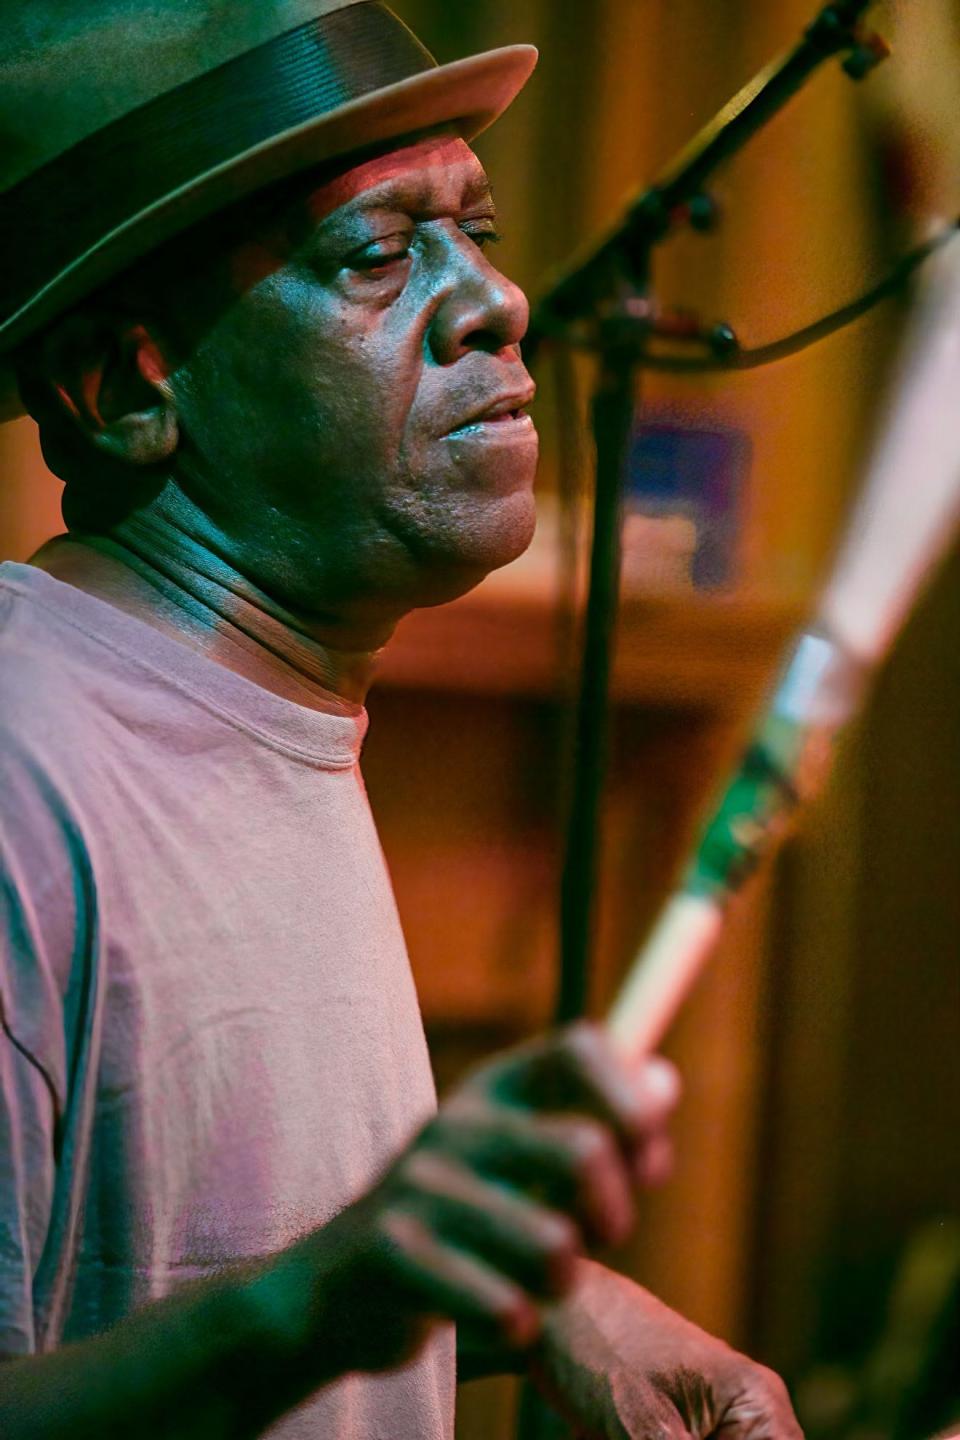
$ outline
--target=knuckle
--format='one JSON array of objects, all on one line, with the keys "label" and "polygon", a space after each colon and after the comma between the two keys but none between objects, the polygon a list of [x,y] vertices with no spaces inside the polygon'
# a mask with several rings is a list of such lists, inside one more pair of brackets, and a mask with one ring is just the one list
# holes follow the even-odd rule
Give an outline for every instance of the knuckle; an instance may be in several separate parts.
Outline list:
[{"label": "knuckle", "polygon": [[780,1375],[774,1369],[754,1361],[754,1369],[755,1373],[762,1383],[768,1388],[786,1393],[786,1387]]},{"label": "knuckle", "polygon": [[762,1365],[756,1365],[755,1373],[759,1387],[780,1407],[791,1408],[790,1396],[786,1385],[781,1376],[774,1370]]},{"label": "knuckle", "polygon": [[650,1062],[634,1082],[631,1108],[637,1124],[646,1130],[666,1126],[680,1099],[682,1087],[678,1072],[668,1062],[657,1059]]},{"label": "knuckle", "polygon": [[374,1239],[381,1251],[386,1254],[408,1254],[417,1250],[423,1239],[423,1228],[420,1221],[412,1214],[398,1207],[392,1206],[382,1211],[375,1219],[372,1226]]},{"label": "knuckle", "polygon": [[542,1325],[538,1309],[522,1290],[510,1288],[492,1308],[491,1317],[499,1332],[502,1340],[509,1348],[524,1349],[535,1341]]},{"label": "knuckle", "polygon": [[434,1159],[429,1150],[418,1147],[412,1151],[406,1160],[402,1169],[402,1176],[408,1186],[415,1188],[421,1188],[426,1181],[431,1178],[435,1163]]},{"label": "knuckle", "polygon": [[437,1200],[463,1201],[471,1199],[475,1183],[475,1177],[471,1168],[456,1158],[435,1147],[419,1147],[411,1153],[406,1168],[407,1183],[416,1193]]},{"label": "knuckle", "polygon": [[472,1081],[467,1081],[444,1101],[428,1129],[435,1137],[447,1142],[454,1142],[458,1137],[458,1133],[464,1125],[474,1124],[487,1118],[490,1103],[481,1086]]},{"label": "knuckle", "polygon": [[568,1140],[568,1147],[571,1153],[576,1171],[581,1174],[590,1173],[613,1162],[616,1156],[616,1148],[609,1132],[600,1124],[586,1121],[582,1121],[571,1127]]},{"label": "knuckle", "polygon": [[558,1042],[560,1049],[564,1051],[576,1061],[581,1063],[587,1059],[591,1059],[604,1049],[604,1043],[602,1031],[596,1023],[586,1020],[580,1020],[568,1026],[560,1034]]},{"label": "knuckle", "polygon": [[681,1099],[683,1091],[683,1081],[681,1073],[675,1064],[662,1056],[654,1056],[648,1065],[650,1085],[671,1108]]},{"label": "knuckle", "polygon": [[449,1162],[444,1157],[429,1146],[418,1144],[406,1157],[398,1175],[402,1190],[408,1194],[434,1191],[448,1181]]},{"label": "knuckle", "polygon": [[568,1217],[556,1212],[545,1212],[542,1216],[539,1229],[541,1250],[546,1260],[561,1262],[565,1261],[577,1253],[580,1247],[580,1231],[576,1224]]}]

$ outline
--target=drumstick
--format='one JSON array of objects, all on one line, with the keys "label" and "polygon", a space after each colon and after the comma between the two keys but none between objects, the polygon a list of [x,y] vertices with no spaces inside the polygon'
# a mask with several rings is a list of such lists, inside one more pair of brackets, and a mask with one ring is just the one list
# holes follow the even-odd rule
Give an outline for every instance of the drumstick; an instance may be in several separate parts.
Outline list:
[{"label": "drumstick", "polygon": [[960,239],[952,238],[928,260],[903,347],[900,369],[862,493],[813,622],[799,638],[738,771],[705,828],[689,868],[640,953],[607,1019],[614,1046],[631,1063],[658,1046],[715,947],[728,903],[784,831],[801,801],[824,784],[837,734],[857,709],[869,679],[892,645],[923,586],[947,551],[960,523]]}]

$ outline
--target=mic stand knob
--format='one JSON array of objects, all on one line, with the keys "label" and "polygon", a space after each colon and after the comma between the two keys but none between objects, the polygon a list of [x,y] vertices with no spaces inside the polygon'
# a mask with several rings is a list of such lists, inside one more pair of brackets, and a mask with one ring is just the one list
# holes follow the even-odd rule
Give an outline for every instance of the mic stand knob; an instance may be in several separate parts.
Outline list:
[{"label": "mic stand knob", "polygon": [[863,80],[892,55],[892,48],[883,36],[875,32],[860,30],[855,35],[856,46],[843,64],[844,71],[853,79],[857,81]]}]

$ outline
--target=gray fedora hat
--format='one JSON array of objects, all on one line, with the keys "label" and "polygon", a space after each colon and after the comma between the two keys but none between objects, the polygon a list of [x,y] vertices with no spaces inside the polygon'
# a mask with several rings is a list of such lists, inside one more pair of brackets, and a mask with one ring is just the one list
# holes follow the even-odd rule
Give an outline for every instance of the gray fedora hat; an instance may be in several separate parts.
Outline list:
[{"label": "gray fedora hat", "polygon": [[192,224],[263,187],[311,166],[447,123],[471,140],[505,111],[532,73],[538,54],[531,46],[510,46],[441,66],[381,0],[73,0],[0,0],[5,48],[0,64],[0,421],[23,413],[9,361],[10,351],[130,264]]}]

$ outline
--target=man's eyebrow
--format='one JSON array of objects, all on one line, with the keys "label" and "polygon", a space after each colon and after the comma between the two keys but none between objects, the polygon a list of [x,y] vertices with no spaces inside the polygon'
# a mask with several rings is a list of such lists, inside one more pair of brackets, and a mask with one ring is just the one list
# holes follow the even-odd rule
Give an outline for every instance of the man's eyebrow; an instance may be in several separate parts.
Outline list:
[{"label": "man's eyebrow", "polygon": [[464,192],[463,199],[465,204],[489,203],[492,207],[496,204],[492,185],[489,179],[484,175],[477,175],[467,185]]},{"label": "man's eyebrow", "polygon": [[[404,180],[388,181],[354,198],[353,205],[359,211],[372,211],[397,207],[408,211],[413,215],[434,213],[438,207],[439,193],[436,187],[422,182],[413,184]],[[495,201],[491,184],[487,176],[475,176],[466,183],[460,197],[459,208],[467,209],[483,203],[495,209]]]}]

